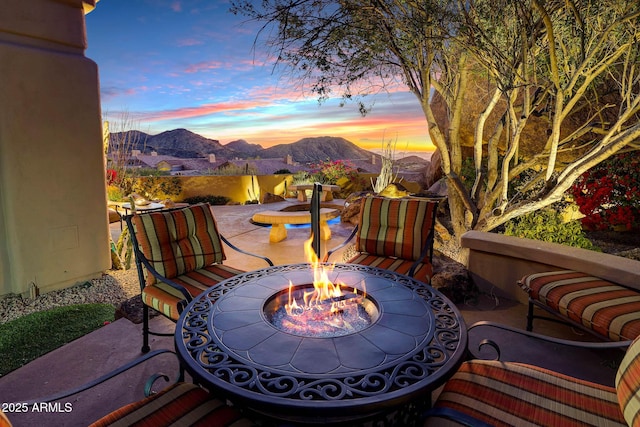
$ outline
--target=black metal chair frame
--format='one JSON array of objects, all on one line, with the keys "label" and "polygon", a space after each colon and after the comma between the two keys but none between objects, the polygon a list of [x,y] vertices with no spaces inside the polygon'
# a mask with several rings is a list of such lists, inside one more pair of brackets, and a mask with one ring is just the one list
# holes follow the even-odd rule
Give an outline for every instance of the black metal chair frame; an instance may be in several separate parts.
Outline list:
[{"label": "black metal chair frame", "polygon": [[[576,328],[604,341],[613,341],[608,337],[600,334],[576,321],[564,316],[559,315],[550,308],[543,304],[529,297],[528,302],[527,319],[526,330],[530,332],[533,331],[533,323],[534,319],[539,319],[553,322],[567,326]],[[550,316],[538,315],[534,314],[534,307],[538,307],[551,315]]]},{"label": "black metal chair frame", "polygon": [[[48,396],[26,401],[27,406],[42,402],[51,402],[63,399],[90,389],[111,379],[157,356],[165,354],[172,354],[177,357],[176,352],[166,349],[160,349],[149,352],[118,368],[78,387],[64,391]],[[145,397],[149,397],[153,393],[152,388],[155,382],[161,378],[167,382],[171,381],[169,375],[162,373],[155,373],[145,382],[144,393]],[[184,381],[184,370],[180,364],[178,376],[175,380],[175,383]]]},{"label": "black metal chair frame", "polygon": [[[128,227],[135,260],[140,287],[142,292],[146,285],[146,281],[143,267],[159,281],[164,283],[180,292],[184,298],[178,305],[178,312],[181,312],[194,297],[181,285],[163,276],[155,269],[144,255],[140,249],[132,221],[133,216],[138,215],[148,215],[152,213],[144,213],[135,213],[124,217]],[[160,336],[172,336],[173,334],[158,332],[150,330],[149,323],[149,308],[143,301],[143,345],[141,350],[144,354],[150,350],[149,341],[149,335]],[[236,246],[220,233],[218,234],[225,245],[238,252],[246,255],[262,259],[270,266],[274,265],[272,261],[267,257],[251,253],[241,249]],[[183,208],[164,209],[163,212],[185,209]]]}]

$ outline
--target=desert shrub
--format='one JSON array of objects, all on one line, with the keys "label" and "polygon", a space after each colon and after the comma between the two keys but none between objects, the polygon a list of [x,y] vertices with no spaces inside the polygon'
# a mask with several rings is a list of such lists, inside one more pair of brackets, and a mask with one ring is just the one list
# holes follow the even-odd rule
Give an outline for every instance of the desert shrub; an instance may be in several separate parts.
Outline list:
[{"label": "desert shrub", "polygon": [[294,174],[292,178],[292,184],[295,185],[313,184],[314,182],[312,177],[308,172],[304,171],[299,171]]},{"label": "desert shrub", "polygon": [[169,176],[171,172],[148,167],[143,167],[145,168],[140,168],[132,170],[132,175],[139,177],[150,177]]},{"label": "desert shrub", "polygon": [[150,176],[139,178],[134,180],[132,187],[132,191],[141,195],[149,200],[171,198],[169,197],[179,195],[182,189],[182,185],[180,179],[177,177]]},{"label": "desert shrub", "polygon": [[211,169],[203,171],[203,175],[228,176],[251,175],[258,175],[258,170],[256,166],[252,164],[246,163],[243,165],[237,165],[233,163],[229,163],[216,169]]},{"label": "desert shrub", "polygon": [[184,199],[185,203],[193,204],[202,203],[208,203],[211,205],[225,205],[231,201],[230,197],[215,195],[208,195],[204,196],[194,196]]},{"label": "desert shrub", "polygon": [[126,199],[127,195],[123,192],[121,188],[115,185],[108,185],[107,188],[107,199],[110,201],[121,201]]},{"label": "desert shrub", "polygon": [[273,174],[291,174],[292,172],[288,169],[278,169],[280,170],[276,170]]},{"label": "desert shrub", "polygon": [[337,184],[338,179],[342,178],[357,179],[358,175],[358,169],[348,160],[338,160],[332,161],[328,160],[328,161],[321,162],[312,166],[312,171],[311,175],[315,179],[314,182],[318,182],[326,184]]},{"label": "desert shrub", "polygon": [[574,220],[572,221],[564,222],[558,209],[549,208],[525,214],[506,223],[504,229],[504,234],[506,235],[543,241],[562,244],[570,246],[593,250],[598,250],[586,236],[579,222]]},{"label": "desert shrub", "polygon": [[622,227],[627,230],[640,228],[640,207],[637,200],[640,195],[640,157],[637,152],[628,152],[613,156],[586,172],[577,179],[570,191],[581,212],[585,217],[581,220],[585,228],[599,230]]}]

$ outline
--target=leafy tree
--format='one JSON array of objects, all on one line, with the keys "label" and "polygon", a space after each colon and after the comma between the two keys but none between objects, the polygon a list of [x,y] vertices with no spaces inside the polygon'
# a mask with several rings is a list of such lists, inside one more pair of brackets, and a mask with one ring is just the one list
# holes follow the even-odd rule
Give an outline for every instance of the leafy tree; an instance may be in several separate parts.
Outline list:
[{"label": "leafy tree", "polygon": [[[231,10],[265,24],[260,34],[279,65],[289,76],[323,100],[338,94],[345,101],[356,101],[362,114],[369,112],[365,95],[384,89],[393,90],[402,84],[416,96],[423,110],[433,144],[440,150],[442,169],[447,184],[450,220],[439,225],[440,250],[464,263],[466,255],[459,248],[460,235],[471,229],[490,231],[512,219],[539,210],[558,201],[580,175],[619,151],[638,149],[640,100],[640,3],[636,0],[418,0],[266,0],[259,2],[235,0]],[[471,156],[476,174],[473,184],[466,187],[460,179],[464,161]]]}]

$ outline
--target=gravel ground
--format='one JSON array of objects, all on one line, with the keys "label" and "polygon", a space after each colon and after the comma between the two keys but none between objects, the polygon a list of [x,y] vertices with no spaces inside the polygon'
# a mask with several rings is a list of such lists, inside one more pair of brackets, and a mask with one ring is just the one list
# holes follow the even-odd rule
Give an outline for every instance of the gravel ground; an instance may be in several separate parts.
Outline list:
[{"label": "gravel ground", "polygon": [[141,293],[135,268],[130,270],[111,270],[101,277],[88,282],[58,291],[49,292],[32,299],[19,296],[10,296],[0,300],[0,324],[13,320],[24,315],[57,307],[74,304],[101,303],[111,303],[116,307],[121,303]]}]

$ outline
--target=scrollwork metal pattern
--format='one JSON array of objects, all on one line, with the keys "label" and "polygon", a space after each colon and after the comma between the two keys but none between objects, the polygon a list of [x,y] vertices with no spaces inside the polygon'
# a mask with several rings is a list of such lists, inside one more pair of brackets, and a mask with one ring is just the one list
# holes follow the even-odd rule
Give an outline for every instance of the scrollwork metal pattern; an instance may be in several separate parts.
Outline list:
[{"label": "scrollwork metal pattern", "polygon": [[197,368],[213,385],[251,399],[284,399],[302,402],[339,401],[376,398],[385,393],[400,393],[408,387],[426,388],[444,374],[439,371],[450,364],[456,364],[460,357],[462,336],[466,339],[466,332],[457,312],[439,292],[406,276],[380,269],[349,264],[334,266],[337,271],[359,271],[403,285],[418,294],[432,310],[435,318],[435,331],[431,340],[418,350],[397,359],[392,363],[384,363],[378,368],[365,370],[356,374],[352,372],[327,374],[295,374],[284,372],[257,364],[248,363],[229,354],[209,331],[209,317],[214,301],[239,286],[265,276],[310,268],[306,263],[286,266],[276,266],[236,276],[207,291],[203,296],[197,298],[188,306],[178,327],[182,329],[182,340],[177,341],[178,346],[183,346],[186,353]]}]

